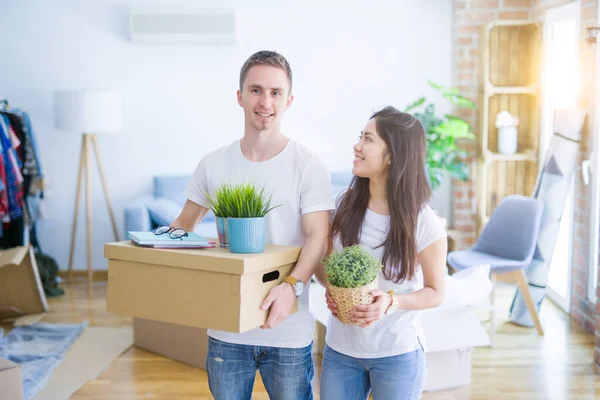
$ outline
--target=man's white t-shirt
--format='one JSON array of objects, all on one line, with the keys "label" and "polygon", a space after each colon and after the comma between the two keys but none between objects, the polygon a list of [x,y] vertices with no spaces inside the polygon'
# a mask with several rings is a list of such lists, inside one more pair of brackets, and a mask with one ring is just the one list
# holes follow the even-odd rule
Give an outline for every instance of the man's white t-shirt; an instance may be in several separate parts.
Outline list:
[{"label": "man's white t-shirt", "polygon": [[[335,206],[329,174],[321,160],[315,154],[291,139],[281,153],[267,161],[259,162],[251,162],[242,154],[240,140],[206,155],[199,163],[185,191],[186,198],[208,209],[209,204],[206,193],[213,197],[219,186],[224,183],[236,184],[250,182],[260,188],[264,187],[267,193],[272,193],[272,206],[281,205],[267,214],[266,243],[272,244],[304,246],[305,240],[302,227],[302,215],[313,212],[334,210]],[[296,348],[306,347],[313,341],[314,319],[309,310],[309,281],[299,299],[299,308],[297,313],[293,314],[273,329],[256,329],[241,333],[209,330],[208,335],[218,340],[231,343],[261,346]]]},{"label": "man's white t-shirt", "polygon": [[[327,327],[326,342],[329,347],[338,352],[356,358],[377,358],[393,356],[407,353],[418,349],[420,345],[421,327],[418,311],[398,310],[392,314],[384,315],[381,319],[370,326],[365,328],[341,323],[338,319],[330,315]],[[379,247],[387,237],[390,225],[390,217],[386,215],[381,215],[367,209],[361,230],[359,244],[366,248],[373,256],[381,260],[383,255],[383,247]],[[416,233],[417,249],[417,254],[437,240],[447,236],[442,221],[429,206],[425,204],[418,216]],[[415,275],[412,280],[408,280],[397,283],[386,279],[380,270],[378,277],[378,288],[384,291],[394,290],[394,294],[408,294],[423,288],[423,276],[421,268],[417,265]],[[338,236],[334,241],[334,251],[342,250],[341,240]]]}]

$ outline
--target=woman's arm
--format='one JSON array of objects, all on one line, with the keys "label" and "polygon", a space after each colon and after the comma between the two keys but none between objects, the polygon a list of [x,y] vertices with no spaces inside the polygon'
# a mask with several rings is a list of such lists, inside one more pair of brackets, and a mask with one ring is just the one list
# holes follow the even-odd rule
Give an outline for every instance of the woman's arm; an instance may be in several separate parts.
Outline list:
[{"label": "woman's arm", "polygon": [[[444,296],[446,268],[447,246],[447,239],[444,237],[429,245],[418,254],[418,261],[422,268],[424,283],[424,288],[408,294],[396,294],[392,295],[397,299],[398,309],[403,310],[420,310],[437,307],[443,302]],[[370,325],[383,317],[392,303],[392,297],[387,293],[378,288],[370,293],[376,298],[373,304],[355,307],[354,316],[355,321],[361,326],[365,327]]]},{"label": "woman's arm", "polygon": [[420,310],[434,308],[440,305],[444,301],[446,268],[447,248],[447,239],[444,237],[436,241],[421,251],[418,255],[418,260],[423,272],[424,288],[409,294],[404,294],[394,295],[398,300],[398,308],[402,310]]}]

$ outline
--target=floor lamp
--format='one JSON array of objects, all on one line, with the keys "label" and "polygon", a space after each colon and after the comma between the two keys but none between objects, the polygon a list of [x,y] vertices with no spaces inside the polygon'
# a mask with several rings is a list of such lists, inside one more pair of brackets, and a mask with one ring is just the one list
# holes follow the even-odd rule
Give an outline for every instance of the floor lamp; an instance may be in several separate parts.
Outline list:
[{"label": "floor lamp", "polygon": [[117,132],[121,130],[122,116],[122,97],[120,92],[104,90],[76,90],[72,91],[55,91],[55,128],[63,131],[81,132],[82,136],[79,167],[76,188],[76,192],[68,270],[68,280],[72,283],[73,260],[79,205],[81,195],[83,175],[85,171],[87,260],[88,296],[92,297],[92,289],[93,281],[91,230],[92,220],[91,197],[91,169],[92,165],[91,154],[93,148],[98,168],[102,187],[114,233],[115,241],[118,241],[118,233],[99,152],[97,146],[97,134]]}]

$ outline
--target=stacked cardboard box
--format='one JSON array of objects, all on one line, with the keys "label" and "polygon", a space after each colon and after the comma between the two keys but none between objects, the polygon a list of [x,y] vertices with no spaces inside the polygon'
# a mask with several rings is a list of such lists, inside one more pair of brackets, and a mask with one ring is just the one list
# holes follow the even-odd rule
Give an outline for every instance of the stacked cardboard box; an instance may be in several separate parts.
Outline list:
[{"label": "stacked cardboard box", "polygon": [[[12,323],[19,324],[29,318],[37,318],[49,310],[33,252],[30,247],[16,247],[11,249],[0,251],[0,321],[4,323]],[[23,387],[21,366],[10,361],[0,358],[0,399],[19,400],[23,398]],[[0,329],[0,341],[2,338],[2,329]]]},{"label": "stacked cardboard box", "polygon": [[[300,253],[300,247],[267,245],[263,254],[234,254],[223,248],[205,249],[162,249],[146,248],[125,241],[105,245],[105,256],[108,260],[107,310],[117,314],[195,327],[241,332],[256,328],[264,324],[269,310],[261,310],[260,305],[272,287],[276,286],[294,267]],[[297,311],[297,301],[293,311]]]},{"label": "stacked cardboard box", "polygon": [[[260,305],[271,288],[278,284],[294,267],[302,248],[291,246],[267,245],[263,254],[234,254],[223,248],[207,249],[157,249],[140,247],[128,241],[106,244],[105,253],[109,266],[109,277],[107,295],[107,309],[111,312],[134,317],[134,339],[136,347],[200,368],[204,368],[207,348],[207,328],[239,332],[257,328],[265,323],[269,311],[260,311]],[[298,311],[297,301],[292,312]]]}]

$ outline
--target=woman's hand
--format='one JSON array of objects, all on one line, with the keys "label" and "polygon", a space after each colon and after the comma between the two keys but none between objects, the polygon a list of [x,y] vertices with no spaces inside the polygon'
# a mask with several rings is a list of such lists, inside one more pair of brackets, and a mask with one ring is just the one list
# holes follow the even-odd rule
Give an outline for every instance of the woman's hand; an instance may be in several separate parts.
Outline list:
[{"label": "woman's hand", "polygon": [[390,294],[378,289],[376,289],[370,292],[375,298],[374,302],[369,305],[361,305],[355,306],[353,316],[353,321],[362,327],[367,327],[382,318],[392,302]]},{"label": "woman's hand", "polygon": [[327,285],[326,290],[326,300],[328,309],[332,312],[333,316],[337,318],[337,306],[333,298],[330,293],[329,288]]}]

